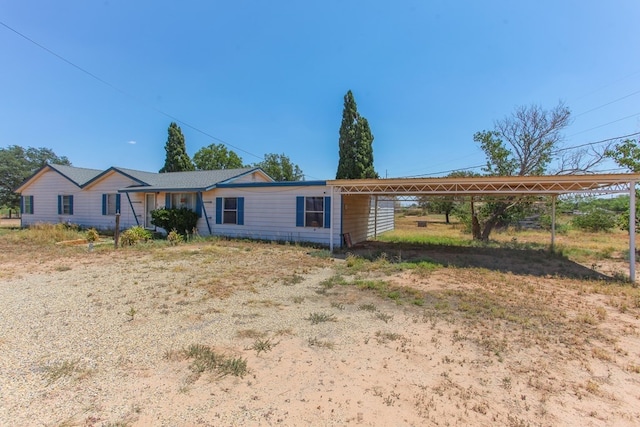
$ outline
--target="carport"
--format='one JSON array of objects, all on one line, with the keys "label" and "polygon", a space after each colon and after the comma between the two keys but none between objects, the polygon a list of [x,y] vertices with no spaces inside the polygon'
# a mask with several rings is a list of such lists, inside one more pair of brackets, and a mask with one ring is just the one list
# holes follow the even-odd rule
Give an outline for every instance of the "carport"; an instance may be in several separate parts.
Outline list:
[{"label": "carport", "polygon": [[[629,276],[631,281],[635,283],[636,243],[635,220],[636,214],[635,201],[636,197],[635,190],[636,184],[640,179],[640,174],[586,174],[580,175],[529,176],[442,177],[438,178],[330,180],[325,183],[331,188],[331,196],[352,195],[368,195],[375,198],[388,197],[401,199],[409,197],[430,196],[552,196],[552,214],[551,247],[555,244],[556,201],[558,196],[568,194],[596,195],[619,194],[629,194],[630,199],[629,234]],[[333,228],[331,232],[330,249],[334,249]],[[335,198],[331,197],[332,203]]]}]

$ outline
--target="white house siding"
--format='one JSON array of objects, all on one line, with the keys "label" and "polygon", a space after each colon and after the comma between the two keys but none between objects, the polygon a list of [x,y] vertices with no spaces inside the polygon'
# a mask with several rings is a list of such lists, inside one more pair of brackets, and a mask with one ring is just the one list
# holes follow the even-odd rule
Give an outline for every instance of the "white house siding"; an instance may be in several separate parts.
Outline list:
[{"label": "white house siding", "polygon": [[352,243],[361,242],[367,240],[368,232],[368,225],[370,214],[370,195],[345,195],[341,197],[343,202],[342,211],[342,229],[343,233],[349,233]]},{"label": "white house siding", "polygon": [[242,183],[263,182],[270,182],[264,175],[263,173],[257,171],[243,176],[241,176],[233,180],[233,183]]},{"label": "white house siding", "polygon": [[58,195],[74,195],[74,214],[76,210],[76,204],[80,202],[81,197],[81,189],[72,182],[55,171],[49,170],[45,170],[39,178],[30,184],[21,191],[21,196],[25,197],[29,196],[33,196],[34,214],[22,214],[22,226],[27,226],[42,222],[53,223],[67,222],[76,223],[74,215],[58,215]]},{"label": "white house siding", "polygon": [[[34,196],[34,214],[23,214],[22,219],[22,226],[28,226],[39,222],[58,223],[62,222],[103,229],[115,229],[115,215],[102,215],[102,193],[116,193],[117,189],[133,184],[132,180],[119,174],[111,174],[101,179],[91,186],[82,189],[58,173],[52,170],[47,170],[35,180],[22,190],[21,196]],[[136,225],[130,206],[124,193],[121,197],[121,217],[120,224],[122,229]],[[73,195],[73,215],[58,215],[58,199],[58,195]]]},{"label": "white house siding", "polygon": [[[269,186],[219,188],[203,194],[203,200],[213,235],[220,236],[295,242],[309,242],[330,246],[330,230],[333,229],[334,241],[334,246],[338,248],[341,244],[340,215],[340,203],[339,196],[333,197],[331,218],[332,228],[296,227],[296,201],[298,196],[312,197],[316,196],[331,197],[330,188],[323,186],[283,186],[277,185]],[[244,225],[216,224],[216,197],[244,197]],[[209,231],[204,216],[198,220],[198,230],[201,235],[208,235]]]},{"label": "white house siding", "polygon": [[394,218],[394,203],[392,200],[380,199],[377,203],[377,216],[376,213],[376,203],[375,196],[365,195],[343,195],[343,221],[342,225],[343,233],[349,233],[352,243],[362,242],[380,235],[386,231],[393,230],[395,225]]},{"label": "white house siding", "polygon": [[[101,229],[106,229],[113,230],[115,227],[115,215],[102,215],[102,198],[103,194],[115,194],[119,188],[123,188],[137,183],[131,179],[116,172],[112,172],[83,189],[83,196],[82,211],[74,212],[74,217],[77,217],[76,223]],[[143,225],[144,217],[144,195],[135,193],[130,195],[132,203],[130,204],[126,194],[121,194],[120,209],[120,229],[125,229],[137,225],[131,206],[133,205],[141,225]]]},{"label": "white house siding", "polygon": [[367,239],[374,238],[387,231],[393,230],[395,227],[395,220],[394,213],[395,201],[387,198],[384,199],[379,197],[377,201],[377,207],[375,196],[371,196],[368,223]]}]

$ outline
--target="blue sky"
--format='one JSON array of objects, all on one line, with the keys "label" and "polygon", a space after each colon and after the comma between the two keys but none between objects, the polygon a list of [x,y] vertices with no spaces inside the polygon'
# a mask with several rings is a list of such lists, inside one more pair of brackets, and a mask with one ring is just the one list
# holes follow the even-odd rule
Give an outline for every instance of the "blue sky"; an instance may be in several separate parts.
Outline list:
[{"label": "blue sky", "polygon": [[164,163],[167,128],[173,119],[181,125],[190,156],[203,146],[224,141],[248,163],[258,162],[265,153],[284,153],[304,170],[307,179],[334,179],[338,161],[338,135],[345,92],[352,89],[361,114],[369,120],[374,136],[375,168],[383,178],[432,174],[484,164],[484,155],[472,139],[475,132],[493,128],[494,121],[511,113],[516,106],[536,104],[551,109],[562,99],[574,114],[572,124],[564,131],[565,147],[640,132],[640,2],[635,0],[599,1],[422,1],[334,0],[312,1],[275,0],[201,1],[60,0],[55,2],[0,0],[0,129],[0,147],[11,145],[46,147],[68,157],[75,166],[104,169],[112,165],[156,172]]}]

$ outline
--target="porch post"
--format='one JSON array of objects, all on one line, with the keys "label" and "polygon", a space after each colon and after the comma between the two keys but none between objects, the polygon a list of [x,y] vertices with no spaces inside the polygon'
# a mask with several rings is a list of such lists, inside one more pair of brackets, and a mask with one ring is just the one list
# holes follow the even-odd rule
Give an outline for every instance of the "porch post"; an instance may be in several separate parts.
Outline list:
[{"label": "porch post", "polygon": [[330,188],[330,212],[331,218],[329,232],[330,232],[329,241],[329,247],[331,252],[333,252],[334,246],[334,230],[335,216],[333,211],[334,203],[334,188],[332,185]]}]

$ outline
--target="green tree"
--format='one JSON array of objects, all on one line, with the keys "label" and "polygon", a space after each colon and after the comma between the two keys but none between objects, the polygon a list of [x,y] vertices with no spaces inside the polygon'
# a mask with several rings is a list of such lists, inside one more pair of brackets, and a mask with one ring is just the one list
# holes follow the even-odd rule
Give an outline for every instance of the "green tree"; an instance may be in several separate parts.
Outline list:
[{"label": "green tree", "polygon": [[264,160],[253,165],[259,167],[276,181],[301,181],[304,177],[303,172],[298,165],[292,163],[290,159],[284,154],[269,153],[264,155]]},{"label": "green tree", "polygon": [[[613,148],[606,151],[606,156],[613,159],[620,167],[626,168],[635,173],[640,173],[640,150],[637,139],[627,139],[615,145]],[[640,212],[640,192],[636,189],[636,216],[635,220],[636,228],[636,232],[640,232],[640,220],[638,217],[638,212]],[[620,216],[619,224],[621,229],[629,230],[629,211],[627,208],[626,214]]]},{"label": "green tree", "polygon": [[186,151],[185,139],[180,128],[176,123],[172,122],[168,129],[168,138],[165,145],[166,157],[164,166],[158,171],[161,173],[169,172],[190,171],[194,171],[194,166]]},{"label": "green tree", "polygon": [[72,165],[66,156],[57,156],[50,148],[35,148],[31,147],[25,148],[16,145],[12,145],[5,148],[0,148],[0,206],[4,206],[14,208],[19,205],[19,195],[14,193],[14,189],[39,169],[48,163],[67,165]]},{"label": "green tree", "polygon": [[617,144],[611,149],[606,151],[606,155],[614,160],[620,167],[626,168],[635,173],[640,173],[640,147],[638,147],[638,141],[633,139],[627,139]]},{"label": "green tree", "polygon": [[370,129],[368,121],[358,113],[356,102],[350,89],[344,97],[344,105],[341,126],[339,132],[339,162],[336,175],[336,179],[348,179],[379,178],[374,168],[373,149],[372,145],[374,137]]},{"label": "green tree", "polygon": [[[446,223],[450,224],[450,215],[457,211],[462,204],[462,202],[459,197],[457,198],[453,196],[422,196],[418,198],[418,204],[422,209],[426,209],[429,213],[440,214],[444,214]],[[477,176],[477,174],[470,171],[455,171],[447,175],[447,177],[468,177]]]},{"label": "green tree", "polygon": [[227,169],[242,168],[243,166],[242,158],[237,155],[234,151],[228,150],[224,144],[212,144],[198,150],[193,156],[193,160],[196,170],[214,170]]},{"label": "green tree", "polygon": [[[535,105],[518,107],[510,116],[495,122],[494,130],[478,132],[474,135],[474,141],[479,143],[486,156],[485,174],[496,176],[523,176],[544,174],[553,158],[553,153],[561,139],[561,132],[570,122],[570,110],[560,103],[549,111]],[[524,210],[522,204],[527,202],[527,198],[513,196],[502,198],[482,198],[482,210],[476,209],[473,196],[470,205],[473,239],[486,241],[496,225],[508,220],[510,211]]]}]

